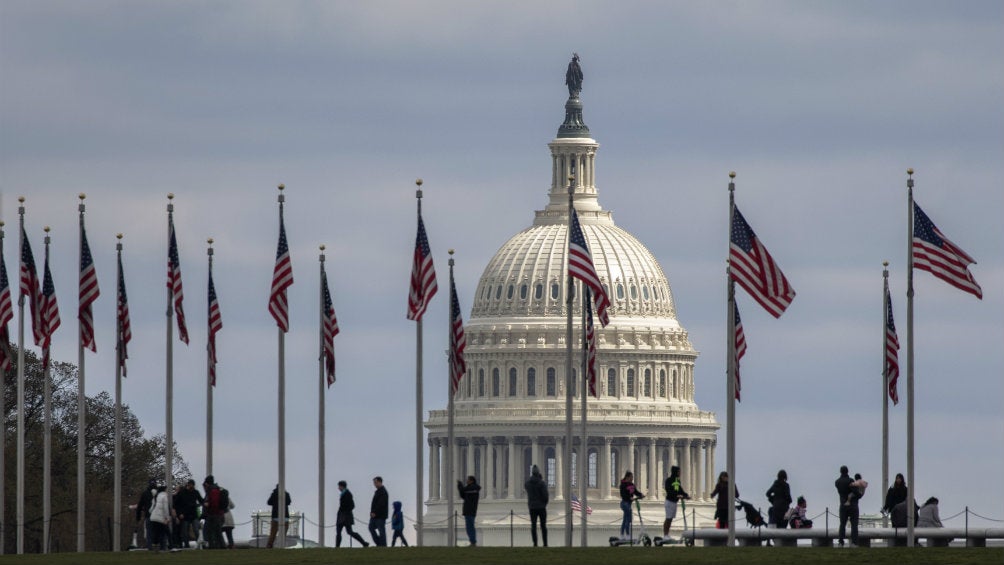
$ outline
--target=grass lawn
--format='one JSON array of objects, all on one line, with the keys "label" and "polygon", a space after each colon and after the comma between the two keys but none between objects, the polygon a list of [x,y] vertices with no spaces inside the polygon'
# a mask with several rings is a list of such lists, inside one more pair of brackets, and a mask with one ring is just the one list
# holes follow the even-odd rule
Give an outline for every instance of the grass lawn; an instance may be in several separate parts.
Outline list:
[{"label": "grass lawn", "polygon": [[608,564],[624,565],[641,564],[777,565],[848,564],[870,563],[885,564],[1004,564],[1004,548],[860,548],[854,549],[808,548],[642,548],[638,547],[608,548],[457,548],[425,547],[427,548],[264,550],[196,551],[163,554],[140,552],[103,553],[0,556],[0,564],[97,565],[168,563],[174,565],[375,564],[441,565],[495,564],[560,565]]}]

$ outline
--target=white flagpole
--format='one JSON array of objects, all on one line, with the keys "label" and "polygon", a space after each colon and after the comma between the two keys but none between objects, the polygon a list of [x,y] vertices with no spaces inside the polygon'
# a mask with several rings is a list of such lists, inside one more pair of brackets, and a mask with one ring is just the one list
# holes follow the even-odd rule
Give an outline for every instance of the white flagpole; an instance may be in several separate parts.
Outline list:
[{"label": "white flagpole", "polygon": [[[0,448],[0,476],[5,482],[6,472],[6,460],[5,456],[6,434],[6,427],[1,435],[3,448]],[[5,510],[0,512],[0,555],[5,554],[6,514]],[[6,407],[6,379],[0,379],[0,404]],[[6,509],[5,488],[0,488],[0,509]],[[2,250],[5,236],[3,228],[5,223],[0,219],[0,250]],[[9,360],[11,358],[11,352],[7,343],[1,343],[0,347],[3,347],[6,351]],[[20,278],[20,274],[18,270],[18,279]]]},{"label": "white flagpole", "polygon": [[[51,354],[43,371],[44,416],[43,463],[43,524],[42,554],[49,554],[49,548],[51,517],[51,438],[52,416],[51,383]],[[44,257],[45,265],[48,266],[51,239],[49,235],[50,227],[44,226]],[[51,346],[51,335],[43,338],[50,342],[50,346],[44,347],[43,359],[50,350]],[[48,333],[49,327],[44,327],[43,332]]]},{"label": "white flagpole", "polygon": [[[423,480],[424,460],[423,403],[423,330],[422,319],[417,319],[416,324],[416,401],[415,424],[416,462],[416,546],[423,547],[423,529],[424,525],[423,512]],[[421,218],[422,178],[415,180],[418,217]]]},{"label": "white flagpole", "polygon": [[[884,493],[888,492],[889,469],[889,380],[887,356],[887,348],[888,316],[889,308],[888,261],[883,261],[883,317],[882,340],[882,378],[883,387],[882,396],[883,400],[882,429],[882,488],[880,492]],[[888,527],[888,515],[883,515],[883,527]]]},{"label": "white flagpole", "polygon": [[[727,269],[727,377],[727,464],[728,484],[727,488],[728,504],[728,547],[733,547],[735,543],[735,487],[736,483],[735,462],[735,440],[736,436],[735,413],[735,397],[736,389],[735,377],[736,373],[735,324],[735,299],[734,282],[730,276],[730,265]],[[737,173],[729,172],[729,203],[730,207],[729,224],[731,230],[732,221],[735,211],[734,196],[735,186],[734,179]]]},{"label": "white flagpole", "polygon": [[[213,475],[213,423],[214,419],[213,406],[213,384],[211,375],[212,369],[214,351],[209,351],[207,340],[207,364],[206,387],[207,408],[206,415],[206,475]],[[207,238],[207,255],[209,279],[212,280],[212,273],[214,250],[212,246],[214,241],[213,238]],[[207,314],[207,339],[212,331],[211,310]]]},{"label": "white flagpole", "polygon": [[449,313],[448,317],[450,350],[449,355],[447,387],[448,391],[448,408],[447,473],[449,477],[448,498],[448,531],[447,538],[449,547],[455,547],[456,543],[454,502],[455,498],[452,481],[456,477],[454,445],[454,421],[455,415],[453,385],[452,381],[456,362],[454,349],[456,345],[454,334],[452,306],[452,294],[454,286],[454,249],[449,249],[450,289],[451,295],[448,301]]},{"label": "white flagpole", "polygon": [[[115,377],[114,450],[113,525],[113,537],[112,552],[120,552],[122,522],[121,517],[122,501],[121,492],[122,488],[121,481],[122,476],[121,467],[122,435],[121,431],[122,409],[122,392],[123,332],[122,319],[116,312],[116,362]],[[118,241],[116,245],[118,267],[121,268],[121,256],[123,247],[121,241],[123,236],[120,232],[116,237]],[[118,294],[118,281],[123,277],[120,269],[116,278],[116,291]],[[117,297],[116,304],[121,299]]]},{"label": "white flagpole", "polygon": [[580,446],[577,464],[577,478],[579,490],[581,547],[587,547],[588,543],[587,520],[587,495],[586,472],[588,465],[587,406],[587,399],[589,392],[589,343],[587,337],[586,322],[586,311],[587,305],[591,298],[590,294],[587,290],[582,297],[582,341],[583,345],[580,387],[581,408],[580,412],[581,434]]},{"label": "white flagpole", "polygon": [[[570,269],[566,266],[567,277],[566,322],[565,405],[565,429],[563,451],[563,466],[561,470],[564,484],[563,489],[565,520],[564,530],[565,546],[571,548],[573,534],[572,530],[571,489],[572,476],[571,471],[571,459],[573,435],[572,414],[573,406],[572,387],[574,383],[572,378],[573,356],[573,312],[575,288]],[[570,241],[572,229],[573,196],[574,190],[574,176],[569,176],[568,195],[568,243],[566,243],[566,265],[570,260]]]},{"label": "white flagpole", "polygon": [[[19,327],[17,385],[17,438],[16,517],[17,539],[17,554],[24,554],[24,474],[25,460],[24,456],[25,434],[25,420],[24,416],[25,404],[24,375],[24,328],[25,324],[24,315],[25,299],[24,295],[19,293]],[[24,233],[24,197],[20,196],[18,200],[20,204],[18,209],[19,217],[19,245],[18,252],[23,265]]]},{"label": "white flagpole", "polygon": [[[83,341],[83,322],[78,320],[78,394],[77,405],[78,409],[77,468],[77,552],[85,552],[85,472],[86,440],[85,436],[86,418],[85,375],[85,361]],[[80,241],[79,256],[83,255],[84,230],[85,194],[81,193],[77,196],[80,200],[79,208]]]},{"label": "white flagpole", "polygon": [[914,440],[914,343],[913,320],[913,299],[914,295],[913,280],[913,230],[914,226],[913,209],[913,169],[909,167],[907,184],[908,190],[908,226],[907,283],[907,435],[907,541],[908,547],[914,547],[915,543],[914,521],[915,513]]},{"label": "white flagpole", "polygon": [[319,374],[318,387],[318,523],[318,544],[324,548],[325,526],[325,507],[324,503],[325,489],[325,389],[326,385],[325,364],[325,348],[324,327],[327,314],[325,306],[323,282],[324,277],[325,245],[321,244],[319,248],[319,347],[318,368]]},{"label": "white flagpole", "polygon": [[[168,284],[167,297],[166,324],[166,388],[165,411],[166,422],[165,459],[165,484],[170,490],[173,486],[172,476],[173,458],[173,329],[172,325],[174,292],[172,284]],[[173,193],[169,193],[167,209],[169,221],[168,240],[170,246],[171,228],[173,221]],[[167,496],[168,508],[171,508],[172,496]]]},{"label": "white flagpole", "polygon": [[[285,501],[286,497],[285,470],[285,362],[284,341],[285,333],[280,326],[278,332],[278,391],[277,395],[278,411],[278,483],[277,502],[279,509],[277,513],[280,547],[286,548],[286,517],[285,512],[286,508]],[[278,197],[280,222],[282,226],[283,211],[285,198],[283,192],[285,186],[281,183],[278,187],[280,191]]]}]

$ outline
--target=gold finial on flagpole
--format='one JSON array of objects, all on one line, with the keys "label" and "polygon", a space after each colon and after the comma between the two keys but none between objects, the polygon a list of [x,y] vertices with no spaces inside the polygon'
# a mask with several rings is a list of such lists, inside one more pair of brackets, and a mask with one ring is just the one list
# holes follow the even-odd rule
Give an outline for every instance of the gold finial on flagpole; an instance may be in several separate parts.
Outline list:
[{"label": "gold finial on flagpole", "polygon": [[278,197],[278,201],[280,204],[284,203],[284,192],[285,186],[283,183],[279,183],[277,187],[279,193]]},{"label": "gold finial on flagpole", "polygon": [[319,246],[319,250],[323,252],[326,248],[327,247],[323,244],[322,244],[320,245]]},{"label": "gold finial on flagpole", "polygon": [[169,193],[168,192],[167,197],[169,200],[173,200],[175,196],[174,193]]},{"label": "gold finial on flagpole", "polygon": [[82,201],[86,198],[86,194],[82,192],[78,194],[78,198]]},{"label": "gold finial on flagpole", "polygon": [[50,226],[44,226],[43,231],[47,234],[49,233],[51,229]]},{"label": "gold finial on flagpole", "polygon": [[730,179],[734,179],[736,176],[736,172],[734,171],[730,171],[729,174]]},{"label": "gold finial on flagpole", "polygon": [[907,185],[909,189],[913,189],[913,182],[912,175],[914,174],[914,170],[912,168],[908,168],[907,170],[908,178]]},{"label": "gold finial on flagpole", "polygon": [[423,197],[423,193],[421,188],[423,184],[423,179],[419,178],[417,179],[416,179],[415,183],[417,187],[416,192],[416,198],[420,199]]},{"label": "gold finial on flagpole", "polygon": [[207,239],[207,243],[211,246],[214,242],[214,239],[211,237]]},{"label": "gold finial on flagpole", "polygon": [[19,196],[18,198],[18,202],[22,204],[25,202],[25,197],[23,196]]},{"label": "gold finial on flagpole", "polygon": [[120,240],[123,238],[123,234],[121,233],[117,233],[116,236],[117,239]]},{"label": "gold finial on flagpole", "polygon": [[889,261],[883,261],[883,265],[884,267],[888,267],[889,263]]},{"label": "gold finial on flagpole", "polygon": [[911,176],[914,174],[914,170],[912,168],[908,168],[906,172],[907,172],[907,174]]}]

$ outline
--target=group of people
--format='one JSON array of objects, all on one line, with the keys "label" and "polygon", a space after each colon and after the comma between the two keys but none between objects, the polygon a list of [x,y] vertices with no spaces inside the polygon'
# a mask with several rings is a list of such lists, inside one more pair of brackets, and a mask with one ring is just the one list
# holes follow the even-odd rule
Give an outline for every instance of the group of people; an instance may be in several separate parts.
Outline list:
[{"label": "group of people", "polygon": [[[146,550],[164,551],[190,547],[191,541],[198,541],[200,530],[210,549],[234,548],[233,536],[234,522],[231,511],[235,506],[227,491],[216,484],[213,475],[208,475],[202,484],[205,496],[195,488],[195,481],[190,479],[183,484],[177,485],[173,493],[168,493],[164,479],[151,479],[134,507],[136,520],[136,533],[144,532]],[[225,534],[227,541],[222,538]]]},{"label": "group of people", "polygon": [[[404,519],[401,501],[393,501],[393,513],[389,513],[389,496],[387,490],[384,486],[382,477],[377,476],[372,479],[375,490],[372,498],[368,528],[374,546],[381,547],[387,547],[386,522],[390,514],[392,534],[391,547],[394,547],[399,539],[406,548],[409,544],[404,536]],[[338,481],[339,501],[336,519],[336,548],[341,546],[343,529],[349,537],[356,540],[364,547],[369,547],[370,543],[364,540],[361,535],[352,529],[355,522],[353,511],[355,507],[354,498],[345,480]]]}]

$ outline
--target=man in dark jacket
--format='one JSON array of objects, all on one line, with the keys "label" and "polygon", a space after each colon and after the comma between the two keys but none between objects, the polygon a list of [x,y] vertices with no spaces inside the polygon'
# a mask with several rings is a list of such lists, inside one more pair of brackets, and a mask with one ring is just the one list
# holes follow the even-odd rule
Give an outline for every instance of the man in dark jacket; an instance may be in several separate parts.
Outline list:
[{"label": "man in dark jacket", "polygon": [[135,512],[137,530],[143,529],[145,539],[145,545],[147,549],[152,551],[152,525],[149,519],[150,511],[153,500],[153,495],[156,484],[156,479],[152,478],[148,482],[147,487],[142,491],[136,507],[136,514]]},{"label": "man in dark jacket", "polygon": [[[279,504],[278,483],[273,490],[267,502],[271,509],[271,521],[270,532],[266,548],[272,548],[279,528]],[[289,517],[289,506],[291,503],[291,496],[287,490],[285,493],[285,502],[283,512],[284,518],[283,523],[288,535]]]},{"label": "man in dark jacket", "polygon": [[204,502],[204,498],[195,487],[195,481],[190,479],[175,497],[175,508],[180,524],[180,541],[186,548],[189,547],[190,536],[194,536],[194,539],[198,539],[199,522],[198,517],[198,509]]},{"label": "man in dark jacket", "polygon": [[462,515],[464,515],[466,531],[471,546],[477,546],[475,522],[480,495],[481,486],[477,484],[475,477],[472,475],[467,477],[466,485],[458,479],[457,485],[460,496],[463,501],[463,506]]},{"label": "man in dark jacket", "polygon": [[382,477],[378,476],[373,479],[374,488],[376,489],[372,500],[369,527],[369,531],[373,540],[374,545],[380,547],[386,547],[387,543],[386,534],[386,521],[389,515],[389,498],[387,490],[383,485]]},{"label": "man in dark jacket", "polygon": [[525,488],[527,495],[528,506],[531,523],[531,535],[534,547],[538,546],[537,527],[537,521],[540,520],[541,539],[544,547],[547,547],[547,528],[546,524],[547,518],[546,507],[549,500],[549,495],[548,488],[544,481],[537,465],[533,465],[530,478],[525,482]]},{"label": "man in dark jacket", "polygon": [[852,514],[852,508],[848,503],[848,498],[851,492],[850,485],[853,481],[849,475],[848,467],[845,465],[840,467],[840,475],[835,481],[835,487],[838,491],[839,503],[839,522],[840,522],[838,534],[839,546],[843,547],[846,530],[846,525],[849,519],[851,520],[852,533],[851,538],[852,546],[857,544],[858,511],[856,503],[853,508],[853,517]]},{"label": "man in dark jacket", "polygon": [[359,534],[353,531],[354,518],[353,511],[355,507],[353,495],[347,488],[347,482],[343,480],[338,482],[338,489],[340,493],[339,502],[336,518],[336,547],[340,547],[342,536],[342,530],[345,529],[350,537],[357,540],[364,547],[368,547],[369,543],[365,541]]},{"label": "man in dark jacket", "polygon": [[214,475],[208,475],[205,479],[203,485],[206,494],[204,500],[205,512],[204,539],[207,541],[209,549],[224,549],[222,532],[222,528],[226,511],[222,504],[221,495],[221,489],[215,482]]}]

